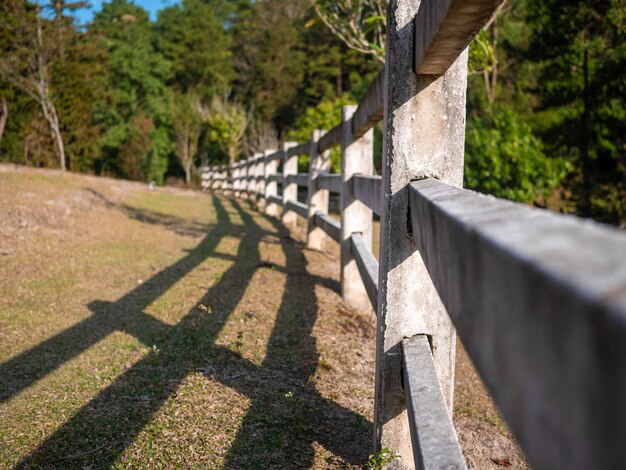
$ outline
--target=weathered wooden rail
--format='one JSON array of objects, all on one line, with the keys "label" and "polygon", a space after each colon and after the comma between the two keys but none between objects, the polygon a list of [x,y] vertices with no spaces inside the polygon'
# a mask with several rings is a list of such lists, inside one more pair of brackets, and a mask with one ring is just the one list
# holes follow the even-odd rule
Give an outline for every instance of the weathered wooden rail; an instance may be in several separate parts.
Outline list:
[{"label": "weathered wooden rail", "polygon": [[[375,310],[378,324],[375,407],[375,448],[388,447],[400,455],[399,466],[433,469],[466,467],[451,420],[456,334],[457,329],[474,363],[534,468],[624,468],[621,447],[626,440],[626,234],[610,227],[462,190],[467,45],[498,7],[501,0],[392,0],[389,11],[386,65],[358,105],[344,107],[341,125],[327,132],[315,131],[309,143],[285,142],[280,150],[270,150],[232,165],[203,169],[203,188],[258,200],[266,213],[280,218],[291,227],[299,216],[307,221],[307,246],[321,250],[330,240],[340,243],[342,296],[355,308]],[[372,127],[382,119],[384,128],[382,176],[374,176]],[[380,215],[380,263],[371,253],[373,213]],[[341,145],[341,174],[330,174],[329,148]],[[341,222],[328,215],[329,192],[340,193]],[[297,156],[309,154],[309,173],[297,174]],[[307,203],[297,202],[297,186],[308,188]]]}]

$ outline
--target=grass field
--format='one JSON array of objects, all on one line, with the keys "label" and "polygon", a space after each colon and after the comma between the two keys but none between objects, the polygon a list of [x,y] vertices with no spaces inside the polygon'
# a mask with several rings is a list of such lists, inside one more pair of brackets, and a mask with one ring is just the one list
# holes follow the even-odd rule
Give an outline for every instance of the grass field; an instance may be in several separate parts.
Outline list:
[{"label": "grass field", "polygon": [[[144,184],[0,166],[0,468],[362,468],[370,450],[373,401],[374,319],[370,312],[357,312],[345,306],[340,299],[336,252],[325,253],[308,250],[276,221],[252,210],[246,202],[178,190],[148,191]],[[497,468],[502,457],[519,469],[525,465],[462,351],[459,357],[456,421],[468,461],[475,468]]]}]

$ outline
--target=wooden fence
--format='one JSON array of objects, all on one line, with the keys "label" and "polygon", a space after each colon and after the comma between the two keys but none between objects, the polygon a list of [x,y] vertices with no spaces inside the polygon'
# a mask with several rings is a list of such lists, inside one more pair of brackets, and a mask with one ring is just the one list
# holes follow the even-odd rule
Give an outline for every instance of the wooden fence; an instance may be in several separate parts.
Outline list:
[{"label": "wooden fence", "polygon": [[[340,243],[341,288],[344,299],[357,309],[373,309],[377,314],[377,348],[374,437],[376,450],[386,447],[401,455],[398,468],[453,469],[466,467],[451,420],[454,378],[455,336],[458,331],[476,367],[534,468],[601,469],[625,468],[621,447],[626,441],[626,233],[572,216],[560,215],[462,189],[468,43],[496,10],[501,0],[392,0],[389,11],[386,65],[358,105],[344,107],[341,125],[327,132],[315,131],[308,143],[285,142],[280,150],[269,150],[228,167],[204,168],[203,188],[258,199],[264,211],[292,227],[300,216],[307,221],[307,245],[321,250],[328,241]],[[382,176],[373,176],[373,125],[384,120]],[[379,262],[371,252],[373,212],[381,216]],[[341,222],[328,215],[329,192],[340,193]],[[329,149],[341,145],[341,174],[330,174]],[[309,154],[309,173],[297,174],[297,156]],[[308,188],[307,203],[297,202],[298,187]]]}]

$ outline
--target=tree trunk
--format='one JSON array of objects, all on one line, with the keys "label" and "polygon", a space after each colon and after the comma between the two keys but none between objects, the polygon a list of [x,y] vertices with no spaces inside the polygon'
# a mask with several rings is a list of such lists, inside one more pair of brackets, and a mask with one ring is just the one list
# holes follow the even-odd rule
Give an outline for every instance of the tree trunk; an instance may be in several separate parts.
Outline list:
[{"label": "tree trunk", "polygon": [[3,96],[1,102],[1,106],[2,106],[1,110],[2,114],[0,117],[0,142],[2,139],[5,128],[8,116],[8,107],[6,99],[7,98]]},{"label": "tree trunk", "polygon": [[59,153],[60,167],[62,171],[66,171],[66,162],[63,142],[59,124],[58,116],[55,108],[53,104],[49,102],[45,96],[41,96],[41,103],[44,116],[49,125],[52,136],[56,144]]},{"label": "tree trunk", "polygon": [[37,53],[38,93],[44,116],[50,127],[51,134],[56,143],[60,161],[60,167],[62,171],[66,171],[66,164],[64,148],[57,112],[52,102],[49,101],[48,94],[49,85],[46,65],[43,58],[43,36],[40,17],[39,18],[40,10],[41,9],[37,8],[37,44],[38,48]]}]

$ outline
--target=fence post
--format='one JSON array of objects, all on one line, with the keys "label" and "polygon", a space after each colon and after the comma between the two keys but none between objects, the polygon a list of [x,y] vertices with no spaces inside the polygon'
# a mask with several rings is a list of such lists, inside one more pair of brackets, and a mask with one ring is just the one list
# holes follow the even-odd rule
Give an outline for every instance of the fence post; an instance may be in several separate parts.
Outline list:
[{"label": "fence post", "polygon": [[235,162],[233,166],[232,172],[233,180],[233,186],[234,196],[236,197],[240,197],[241,195],[241,179],[240,181],[241,167],[240,162]]},{"label": "fence post", "polygon": [[265,189],[265,212],[267,215],[277,217],[278,215],[278,206],[274,203],[269,201],[270,196],[278,196],[278,188],[277,181],[274,180],[270,181],[269,178],[277,174],[278,166],[278,162],[275,158],[270,161],[269,157],[275,154],[277,150],[266,150],[264,154],[264,167]]},{"label": "fence post", "polygon": [[246,198],[248,196],[249,186],[248,176],[249,172],[248,163],[248,159],[240,160],[241,167],[240,171],[241,189],[241,193],[242,198]]},{"label": "fence post", "polygon": [[324,132],[320,130],[314,130],[312,136],[310,150],[308,187],[308,195],[307,200],[308,206],[307,247],[318,250],[323,250],[328,237],[324,231],[315,225],[315,215],[317,212],[328,213],[329,199],[329,190],[317,189],[317,176],[321,173],[329,172],[330,166],[330,151],[327,150],[321,153],[318,150],[318,143]]},{"label": "fence post", "polygon": [[297,214],[286,209],[287,201],[290,200],[297,201],[297,183],[288,183],[287,180],[288,175],[293,175],[297,174],[297,156],[289,156],[287,151],[291,148],[297,146],[297,142],[285,142],[283,145],[283,189],[282,191],[283,207],[282,221],[284,225],[291,229],[297,227]]},{"label": "fence post", "polygon": [[404,391],[401,384],[402,366],[401,340],[421,333],[429,335],[438,379],[450,412],[452,407],[455,353],[455,331],[412,239],[407,185],[413,180],[428,176],[435,177],[453,185],[462,186],[467,64],[467,53],[463,52],[443,76],[418,76],[412,71],[413,63],[406,57],[413,57],[414,43],[414,19],[421,3],[413,0],[392,0],[389,7],[387,28],[386,93],[384,115],[385,130],[383,144],[382,185],[384,197],[381,206],[381,243],[379,273],[379,291],[375,407],[375,448],[387,447],[403,456],[400,465],[412,466],[412,455]]},{"label": "fence post", "polygon": [[344,300],[350,305],[359,310],[371,311],[371,304],[356,263],[352,255],[350,237],[354,233],[361,233],[365,243],[371,250],[372,240],[372,210],[353,196],[352,181],[353,175],[371,175],[373,171],[373,129],[368,130],[364,135],[355,140],[352,133],[352,117],[358,106],[344,106],[342,110],[341,159],[342,174],[341,211],[341,289]]},{"label": "fence post", "polygon": [[256,158],[257,164],[256,179],[257,203],[261,211],[264,211],[265,205],[265,161],[263,153],[258,153]]},{"label": "fence post", "polygon": [[224,191],[225,179],[226,177],[224,169],[224,165],[220,165],[219,170],[220,180],[217,185],[218,186],[218,190],[223,193]]}]

